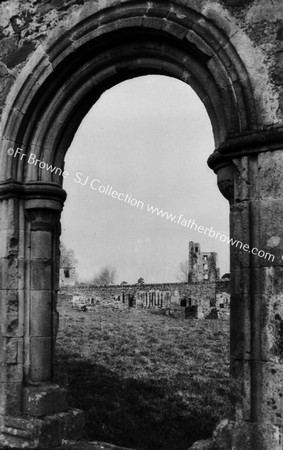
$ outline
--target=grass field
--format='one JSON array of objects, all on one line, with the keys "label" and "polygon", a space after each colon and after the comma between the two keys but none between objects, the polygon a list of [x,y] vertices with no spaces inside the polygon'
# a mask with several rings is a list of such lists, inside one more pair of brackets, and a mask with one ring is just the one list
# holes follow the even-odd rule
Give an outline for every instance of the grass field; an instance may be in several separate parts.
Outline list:
[{"label": "grass field", "polygon": [[228,368],[229,327],[227,322],[220,330],[215,322],[177,319],[134,309],[122,311],[100,306],[93,312],[80,312],[67,308],[59,308],[60,324],[57,342],[57,382],[69,389],[71,406],[83,409],[86,413],[85,439],[111,442],[115,444],[140,450],[186,450],[195,440],[208,438],[219,418],[227,416],[229,412]]}]

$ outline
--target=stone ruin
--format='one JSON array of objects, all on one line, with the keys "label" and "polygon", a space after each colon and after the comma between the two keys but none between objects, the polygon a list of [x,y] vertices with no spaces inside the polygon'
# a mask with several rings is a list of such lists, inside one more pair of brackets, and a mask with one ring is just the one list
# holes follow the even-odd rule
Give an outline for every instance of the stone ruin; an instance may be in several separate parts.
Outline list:
[{"label": "stone ruin", "polygon": [[77,309],[93,310],[93,305],[98,304],[121,309],[130,308],[160,309],[166,314],[186,317],[201,318],[210,317],[211,310],[216,310],[216,318],[229,319],[230,315],[230,280],[223,281],[219,280],[214,282],[182,283],[158,283],[154,284],[114,285],[99,287],[84,284],[73,287],[69,286],[61,286],[59,300],[61,305],[65,304],[64,298],[68,298],[67,303],[71,303]]},{"label": "stone ruin", "polygon": [[281,0],[173,0],[169,1],[89,0],[51,0],[47,2],[5,0],[0,3],[1,77],[0,106],[2,143],[0,157],[0,259],[1,263],[0,392],[0,445],[10,448],[51,448],[59,444],[65,436],[81,428],[83,413],[69,408],[65,390],[54,384],[54,359],[57,319],[56,304],[59,285],[59,255],[60,215],[66,196],[62,186],[65,177],[64,156],[83,117],[105,90],[124,80],[146,74],[162,74],[177,78],[191,85],[205,105],[213,128],[215,148],[207,163],[216,172],[218,187],[230,204],[230,236],[246,244],[245,250],[231,245],[231,387],[234,413],[217,428],[212,441],[221,449],[248,450],[282,450],[283,410],[282,390],[283,370],[282,332],[283,314],[283,230],[282,226],[283,204],[283,70],[283,6]]}]

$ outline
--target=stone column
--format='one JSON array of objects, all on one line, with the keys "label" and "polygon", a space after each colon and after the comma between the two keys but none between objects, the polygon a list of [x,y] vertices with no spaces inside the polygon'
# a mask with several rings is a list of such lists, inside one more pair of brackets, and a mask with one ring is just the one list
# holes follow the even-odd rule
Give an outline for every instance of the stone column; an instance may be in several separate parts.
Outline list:
[{"label": "stone column", "polygon": [[[57,412],[67,409],[66,391],[53,385],[45,386],[53,381],[54,369],[55,343],[58,322],[56,306],[57,293],[59,289],[58,278],[58,268],[59,234],[61,205],[57,201],[43,200],[29,200],[25,202],[26,220],[26,283],[27,303],[25,313],[25,382],[27,386],[24,393],[23,410],[25,414],[40,416]],[[43,389],[41,383],[45,383]]]},{"label": "stone column", "polygon": [[231,395],[235,415],[229,420],[223,420],[214,433],[214,437],[221,449],[250,450],[282,450],[283,404],[282,384],[283,380],[283,198],[283,150],[275,150],[244,156],[234,157],[228,165],[220,165],[217,170],[219,188],[230,203],[231,238],[235,241],[241,241],[231,246],[231,281],[232,285],[231,306]]},{"label": "stone column", "polygon": [[0,329],[0,374],[1,378],[0,391],[0,446],[5,448],[50,449],[61,444],[62,439],[79,435],[84,423],[84,418],[81,411],[68,408],[66,390],[54,384],[54,368],[55,342],[58,322],[56,307],[56,299],[59,286],[59,252],[60,214],[62,206],[62,188],[36,183],[25,186],[18,184],[11,186],[7,185],[0,187],[0,261],[1,266],[0,291],[1,324]]}]

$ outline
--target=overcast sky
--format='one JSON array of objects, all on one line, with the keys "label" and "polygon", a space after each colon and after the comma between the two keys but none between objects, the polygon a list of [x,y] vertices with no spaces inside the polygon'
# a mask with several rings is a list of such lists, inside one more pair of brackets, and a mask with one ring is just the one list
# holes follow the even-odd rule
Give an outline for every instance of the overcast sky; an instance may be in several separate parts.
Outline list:
[{"label": "overcast sky", "polygon": [[[189,240],[200,242],[202,251],[218,251],[221,274],[229,271],[229,248],[226,244],[185,227],[181,219],[193,220],[198,224],[228,235],[228,203],[218,191],[215,174],[208,167],[206,163],[208,157],[214,149],[214,144],[210,122],[204,106],[191,88],[181,81],[163,76],[144,76],[124,82],[105,92],[82,122],[66,155],[65,168],[71,175],[63,182],[68,195],[62,216],[62,239],[66,246],[73,249],[79,262],[78,273],[83,280],[91,277],[102,267],[109,264],[117,268],[118,282],[125,281],[135,283],[140,276],[147,282],[175,282],[179,263],[187,258]],[[176,216],[174,221],[147,211],[151,205]],[[120,200],[99,192],[108,187],[120,194]],[[129,198],[139,201],[138,206],[128,203]]]}]

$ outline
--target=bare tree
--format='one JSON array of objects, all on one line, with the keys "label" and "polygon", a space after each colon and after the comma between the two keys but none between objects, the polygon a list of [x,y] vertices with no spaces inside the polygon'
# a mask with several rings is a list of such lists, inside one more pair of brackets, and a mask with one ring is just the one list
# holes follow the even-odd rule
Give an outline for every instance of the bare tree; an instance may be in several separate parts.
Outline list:
[{"label": "bare tree", "polygon": [[95,275],[92,281],[92,283],[96,285],[97,286],[107,286],[111,284],[114,284],[117,278],[117,269],[109,265],[107,265],[100,270],[98,274]]},{"label": "bare tree", "polygon": [[176,276],[177,279],[182,282],[188,282],[189,268],[188,259],[179,264],[178,272]]},{"label": "bare tree", "polygon": [[63,242],[60,242],[60,267],[67,267],[71,268],[72,267],[76,267],[78,263],[77,259],[76,259],[74,251],[71,249],[67,249]]}]

